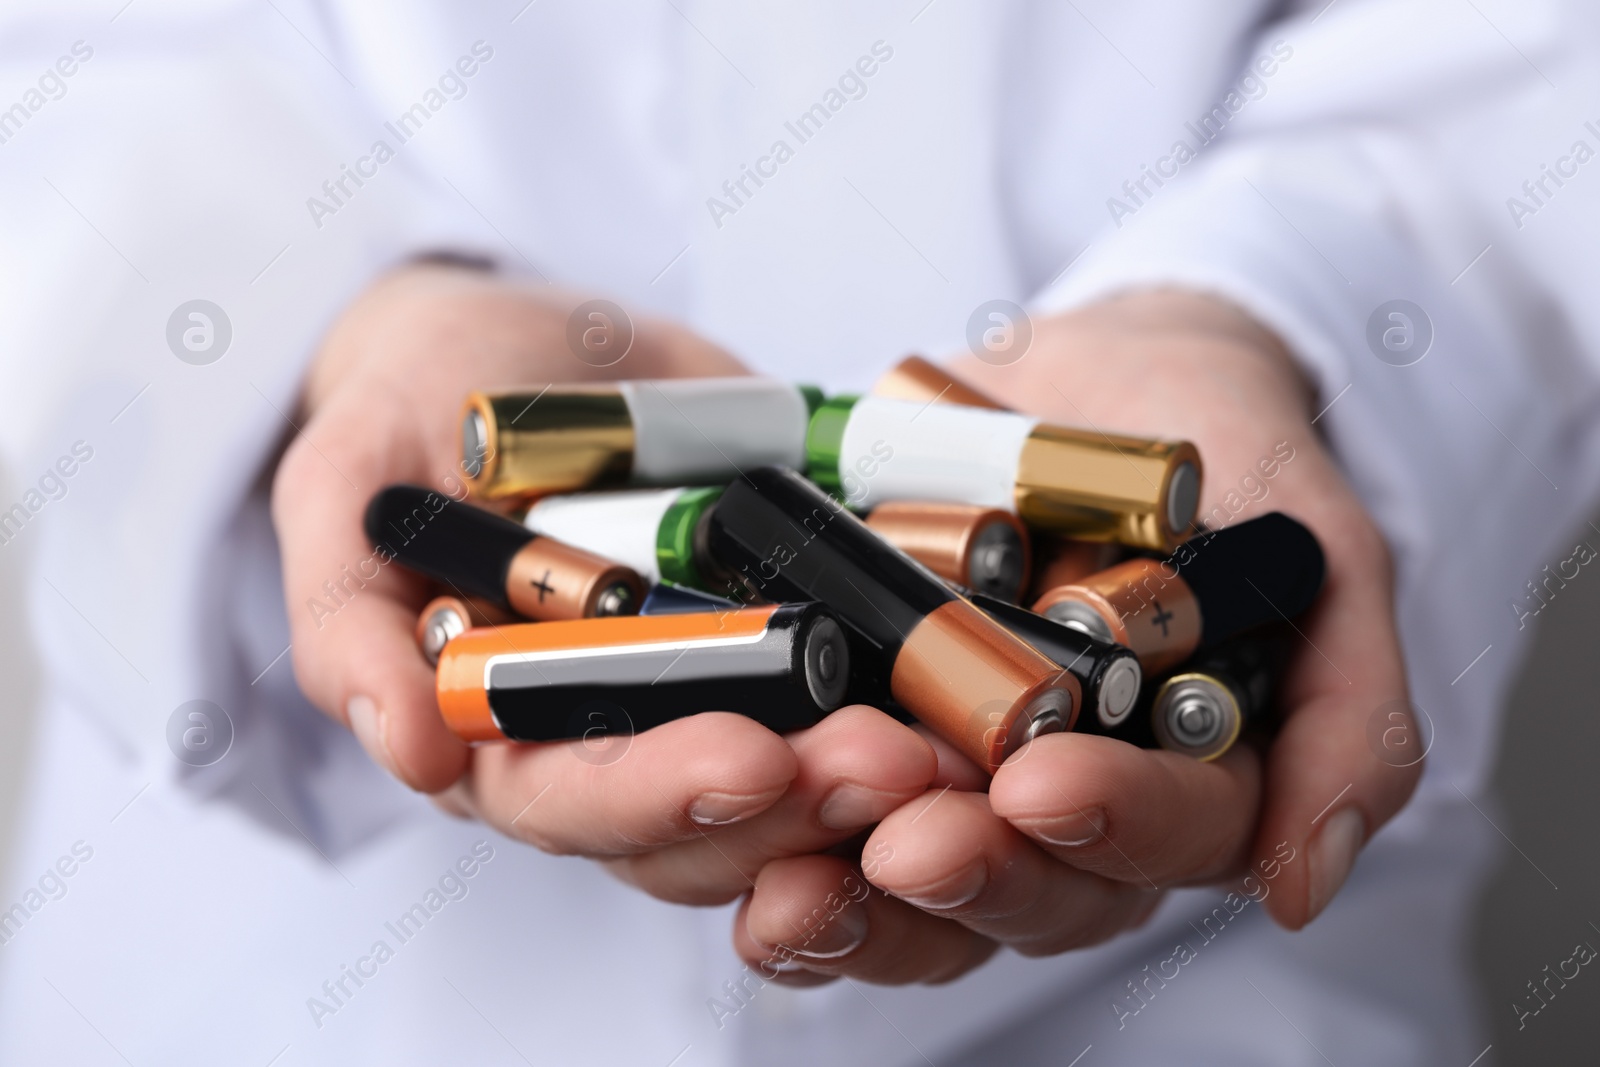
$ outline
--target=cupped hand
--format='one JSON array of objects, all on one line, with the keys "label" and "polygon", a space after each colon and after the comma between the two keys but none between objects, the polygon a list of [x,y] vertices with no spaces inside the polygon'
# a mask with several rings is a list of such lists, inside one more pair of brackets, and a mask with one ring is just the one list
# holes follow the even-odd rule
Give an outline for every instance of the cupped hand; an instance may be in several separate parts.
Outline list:
[{"label": "cupped hand", "polygon": [[642,378],[745,373],[737,361],[714,345],[665,323],[637,321],[632,347],[617,365],[596,369],[567,348],[567,319],[580,299],[461,268],[418,264],[381,280],[355,302],[333,326],[311,370],[297,423],[302,427],[279,463],[273,488],[273,514],[281,548],[297,681],[315,705],[352,729],[372,758],[413,789],[439,796],[441,804],[553,852],[605,857],[621,875],[662,897],[693,902],[727,901],[748,890],[761,866],[774,857],[825,849],[859,832],[925,790],[935,767],[928,745],[905,726],[847,710],[787,740],[741,715],[715,711],[601,743],[465,745],[448,732],[436,707],[433,674],[413,643],[415,617],[433,591],[425,580],[377,560],[362,531],[362,513],[372,494],[390,483],[415,483],[462,496],[456,426],[460,401],[472,389],[623,376]]},{"label": "cupped hand", "polygon": [[[1211,764],[1083,733],[1040,737],[1001,767],[990,783],[936,742],[941,768],[933,790],[883,819],[854,867],[835,856],[790,857],[768,864],[735,924],[734,944],[753,965],[781,961],[780,980],[815,981],[818,976],[849,976],[881,982],[941,981],[978,965],[999,944],[1027,954],[1055,953],[1096,943],[1144,921],[1168,887],[1220,883],[1260,901],[1280,924],[1295,930],[1315,918],[1338,892],[1365,841],[1404,805],[1421,773],[1420,763],[1400,760],[1369,740],[1369,722],[1406,708],[1407,689],[1395,621],[1390,561],[1384,542],[1314,431],[1311,393],[1279,342],[1241,312],[1210,298],[1182,292],[1148,292],[1036,323],[1032,349],[1007,367],[966,359],[955,368],[981,390],[1009,405],[1060,423],[1197,443],[1207,468],[1200,516],[1217,527],[1279,509],[1315,531],[1327,555],[1327,580],[1317,606],[1298,623],[1298,645],[1279,689],[1282,727],[1262,750],[1244,744]],[[857,899],[839,886],[862,873],[878,889]]]}]

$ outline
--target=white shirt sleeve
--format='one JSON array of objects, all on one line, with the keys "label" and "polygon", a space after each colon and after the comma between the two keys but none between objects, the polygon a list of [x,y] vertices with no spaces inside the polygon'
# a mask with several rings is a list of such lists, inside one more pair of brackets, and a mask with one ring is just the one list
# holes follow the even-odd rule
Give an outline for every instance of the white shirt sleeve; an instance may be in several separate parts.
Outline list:
[{"label": "white shirt sleeve", "polygon": [[[1571,229],[1600,222],[1600,166],[1584,168],[1600,146],[1600,131],[1576,105],[1594,62],[1578,44],[1593,18],[1547,2],[1522,6],[1344,2],[1269,27],[1247,56],[1238,82],[1172,146],[1107,204],[1108,228],[1067,274],[1035,298],[1038,312],[1061,312],[1131,289],[1174,286],[1209,292],[1238,305],[1280,336],[1316,387],[1321,429],[1396,551],[1401,613],[1414,697],[1440,727],[1437,741],[1463,788],[1482,781],[1491,757],[1486,732],[1539,606],[1524,583],[1570,556],[1573,537],[1600,489],[1600,338],[1586,298],[1594,270],[1571,263]],[[1247,79],[1264,56],[1274,76]]]}]

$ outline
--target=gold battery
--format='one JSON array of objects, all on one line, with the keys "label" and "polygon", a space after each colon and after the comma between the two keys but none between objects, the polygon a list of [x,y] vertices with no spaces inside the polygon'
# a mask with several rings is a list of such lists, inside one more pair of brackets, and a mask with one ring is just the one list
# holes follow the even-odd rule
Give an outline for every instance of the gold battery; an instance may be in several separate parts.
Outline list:
[{"label": "gold battery", "polygon": [[615,386],[599,385],[587,387],[579,385],[536,392],[473,392],[463,406],[461,422],[463,468],[471,492],[483,498],[529,497],[624,482],[631,471],[635,434],[628,405]]},{"label": "gold battery", "polygon": [[1165,552],[1171,551],[1187,537],[1198,508],[1202,471],[1198,450],[1190,442],[1166,442],[1070,428],[1040,423],[1022,446],[1016,485],[1016,510],[1027,524],[1082,540],[1109,541]]},{"label": "gold battery", "polygon": [[1030,550],[1027,530],[1016,516],[1004,510],[974,505],[913,502],[887,502],[874,508],[865,520],[868,526],[895,546],[944,579],[1012,603],[1027,584],[1030,564]]},{"label": "gold battery", "polygon": [[[1080,540],[1116,542],[1163,552],[1171,551],[1189,535],[1198,507],[1204,469],[1194,444],[1103,433],[1040,423],[1023,447],[1017,476],[1016,501],[1019,514],[1030,525]],[[874,385],[874,396],[1010,410],[921,357],[909,356]]]}]

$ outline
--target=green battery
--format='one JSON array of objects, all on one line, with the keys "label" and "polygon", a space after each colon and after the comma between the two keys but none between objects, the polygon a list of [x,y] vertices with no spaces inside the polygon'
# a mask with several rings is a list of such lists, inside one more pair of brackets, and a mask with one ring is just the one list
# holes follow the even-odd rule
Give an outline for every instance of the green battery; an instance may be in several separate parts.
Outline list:
[{"label": "green battery", "polygon": [[712,588],[718,572],[705,549],[706,516],[724,491],[721,487],[677,487],[558,495],[539,499],[523,518],[528,529],[633,568],[649,583],[666,582],[712,592],[723,592],[723,588]]}]

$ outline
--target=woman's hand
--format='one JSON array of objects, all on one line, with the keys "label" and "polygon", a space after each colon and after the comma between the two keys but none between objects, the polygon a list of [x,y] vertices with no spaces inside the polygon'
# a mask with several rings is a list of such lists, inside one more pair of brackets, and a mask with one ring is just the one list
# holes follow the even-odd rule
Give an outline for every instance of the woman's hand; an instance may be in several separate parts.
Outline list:
[{"label": "woman's hand", "polygon": [[864,709],[840,711],[813,730],[784,739],[741,715],[712,712],[589,748],[582,743],[464,745],[446,729],[436,706],[433,673],[413,644],[413,623],[431,593],[425,580],[389,565],[367,580],[360,565],[374,554],[362,531],[362,512],[377,489],[401,481],[461,494],[457,411],[469,390],[607,377],[651,378],[745,373],[729,354],[680,328],[638,321],[632,348],[617,365],[597,370],[567,347],[567,321],[579,299],[458,268],[416,265],[380,281],[352,305],[330,331],[308,381],[298,434],[281,460],[273,488],[273,514],[281,546],[296,676],[305,694],[328,715],[350,727],[373,759],[413,789],[440,796],[441,804],[552,852],[607,857],[622,876],[664,898],[703,903],[736,898],[770,858],[827,848],[873,824],[926,789],[935,768],[930,748],[913,731]]},{"label": "woman's hand", "polygon": [[[1327,583],[1314,611],[1296,624],[1302,637],[1278,693],[1285,721],[1264,753],[1243,745],[1211,764],[1090,735],[1067,733],[1042,736],[1004,765],[988,785],[942,745],[936,789],[885,818],[864,847],[861,868],[882,893],[839,901],[839,885],[857,869],[835,857],[794,857],[773,862],[759,874],[755,893],[736,921],[735,944],[752,965],[786,960],[790,981],[842,974],[883,982],[945,981],[977,965],[1000,943],[1028,954],[1054,953],[1094,943],[1144,921],[1168,887],[1221,882],[1254,874],[1246,887],[1284,927],[1299,928],[1320,913],[1341,887],[1363,842],[1405,804],[1420,774],[1420,763],[1400,768],[1380,758],[1368,741],[1368,722],[1378,709],[1408,696],[1395,622],[1389,557],[1382,538],[1315,434],[1309,390],[1276,339],[1229,305],[1183,292],[1151,292],[1035,323],[1033,348],[1016,364],[997,368],[969,358],[956,367],[981,390],[1015,407],[1060,423],[1197,443],[1207,468],[1200,516],[1220,526],[1279,509],[1314,530],[1327,554]],[[836,936],[825,959],[804,954],[803,920],[823,917]],[[1279,460],[1270,480],[1261,462]],[[854,947],[836,951],[847,933]]]}]

